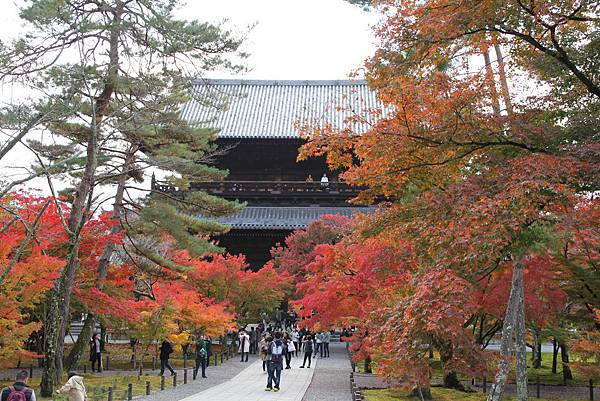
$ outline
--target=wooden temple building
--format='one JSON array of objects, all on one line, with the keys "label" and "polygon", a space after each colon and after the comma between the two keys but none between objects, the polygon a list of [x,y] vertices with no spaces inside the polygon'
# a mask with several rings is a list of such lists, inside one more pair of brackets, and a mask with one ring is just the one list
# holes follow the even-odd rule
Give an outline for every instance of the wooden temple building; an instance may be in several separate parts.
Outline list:
[{"label": "wooden temple building", "polygon": [[[219,220],[232,226],[230,232],[218,238],[219,244],[232,254],[244,253],[252,269],[258,269],[270,259],[270,250],[276,243],[282,243],[293,230],[304,227],[324,214],[338,214],[350,216],[357,211],[369,211],[373,209],[349,205],[347,201],[357,195],[359,189],[339,181],[335,172],[329,171],[322,156],[297,163],[298,148],[304,143],[296,127],[297,122],[326,122],[340,128],[350,113],[359,113],[378,106],[375,94],[368,89],[364,81],[281,81],[233,80],[201,80],[193,82],[195,100],[188,102],[182,109],[182,117],[192,123],[219,129],[217,144],[227,151],[215,158],[215,165],[230,172],[225,182],[196,182],[191,184],[191,190],[200,190],[228,199],[236,199],[249,205],[238,214]],[[325,187],[320,181],[324,173],[330,182]],[[161,184],[157,182],[154,189],[162,190]]]}]

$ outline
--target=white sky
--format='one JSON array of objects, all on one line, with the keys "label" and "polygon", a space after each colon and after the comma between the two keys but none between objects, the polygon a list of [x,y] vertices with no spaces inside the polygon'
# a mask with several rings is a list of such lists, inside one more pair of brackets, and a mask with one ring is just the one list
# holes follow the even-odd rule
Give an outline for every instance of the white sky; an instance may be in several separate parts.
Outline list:
[{"label": "white sky", "polygon": [[[378,16],[372,12],[367,12],[342,0],[189,0],[175,14],[180,18],[214,22],[227,21],[226,26],[244,33],[249,25],[257,24],[249,33],[243,49],[251,55],[246,61],[250,72],[235,76],[222,72],[207,73],[206,78],[293,79],[345,79],[352,72],[360,68],[364,60],[375,52],[375,41],[370,27],[377,22]],[[0,37],[4,40],[19,33],[21,25],[18,16],[18,5],[24,5],[24,1],[0,0]],[[22,149],[13,149],[13,154],[3,160],[0,170],[0,176],[12,175],[20,171],[6,167],[18,167],[28,165],[33,159]],[[12,87],[0,85],[0,103],[10,103],[14,94]],[[45,180],[39,179],[31,182],[29,186],[47,192]],[[4,141],[6,137],[0,137],[0,141]]]}]

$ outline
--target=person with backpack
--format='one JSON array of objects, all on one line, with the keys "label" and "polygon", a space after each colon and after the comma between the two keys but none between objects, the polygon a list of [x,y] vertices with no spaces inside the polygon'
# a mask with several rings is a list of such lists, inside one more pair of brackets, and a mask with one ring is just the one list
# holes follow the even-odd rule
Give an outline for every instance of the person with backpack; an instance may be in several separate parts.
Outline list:
[{"label": "person with backpack", "polygon": [[281,373],[283,369],[283,362],[286,351],[286,345],[282,338],[282,333],[278,331],[275,334],[275,338],[269,345],[267,358],[269,363],[267,364],[268,374],[267,385],[265,391],[280,391],[280,385]]},{"label": "person with backpack", "polygon": [[83,378],[76,372],[72,371],[68,373],[68,379],[66,383],[59,389],[55,391],[58,394],[68,393],[69,401],[87,401],[87,395],[85,387],[83,382]]},{"label": "person with backpack", "polygon": [[285,354],[285,359],[286,365],[285,369],[291,369],[290,365],[292,356],[296,350],[295,345],[289,333],[285,333],[284,336],[284,340],[286,345]]},{"label": "person with backpack", "polygon": [[169,369],[171,373],[171,377],[175,375],[175,372],[169,363],[170,354],[174,351],[171,344],[166,338],[162,343],[160,347],[160,360],[161,364],[160,377],[164,374],[165,367]]},{"label": "person with backpack", "polygon": [[309,334],[306,334],[303,338],[303,342],[304,358],[303,362],[300,368],[304,368],[307,361],[308,361],[308,366],[306,367],[310,368],[313,349],[313,345],[312,338]]},{"label": "person with backpack", "polygon": [[3,389],[1,394],[0,401],[36,401],[35,393],[33,389],[27,386],[29,375],[26,370],[22,370],[16,374],[16,381],[13,385]]},{"label": "person with backpack", "polygon": [[208,365],[209,351],[209,347],[208,342],[203,336],[199,336],[196,343],[195,356],[195,367],[193,373],[193,377],[196,378],[198,373],[200,367],[202,371],[202,378],[207,378],[206,373],[206,368]]},{"label": "person with backpack", "polygon": [[90,342],[90,355],[89,359],[91,363],[92,372],[94,372],[94,367],[97,362],[97,371],[102,372],[101,346],[99,337],[100,337],[99,333],[94,333]]}]

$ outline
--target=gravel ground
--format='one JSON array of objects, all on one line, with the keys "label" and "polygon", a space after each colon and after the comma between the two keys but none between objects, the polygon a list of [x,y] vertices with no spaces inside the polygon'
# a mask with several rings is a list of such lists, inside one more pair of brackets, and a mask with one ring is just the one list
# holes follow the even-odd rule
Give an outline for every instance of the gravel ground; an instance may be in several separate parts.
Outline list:
[{"label": "gravel ground", "polygon": [[[256,361],[257,355],[250,355],[249,362],[239,362],[239,356],[237,356],[217,366],[209,366],[206,371],[207,378],[201,378],[201,371],[198,372],[198,377],[194,382],[192,379],[192,370],[188,369],[188,384],[184,385],[179,385],[175,388],[172,387],[172,379],[168,375],[168,370],[165,374],[165,391],[154,389],[150,396],[136,397],[135,399],[139,401],[177,401],[199,392],[220,384],[230,379],[235,376],[251,364]],[[183,383],[183,371],[177,369],[178,383]]]},{"label": "gravel ground", "polygon": [[351,397],[349,375],[351,371],[351,367],[345,347],[345,343],[330,343],[330,358],[319,358],[317,364],[311,383],[303,397],[303,401],[350,401]]}]

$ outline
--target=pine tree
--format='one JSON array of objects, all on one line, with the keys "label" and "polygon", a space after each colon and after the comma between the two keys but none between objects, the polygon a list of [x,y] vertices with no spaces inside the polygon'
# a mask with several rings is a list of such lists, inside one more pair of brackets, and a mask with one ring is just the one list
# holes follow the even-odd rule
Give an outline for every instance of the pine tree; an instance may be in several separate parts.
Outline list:
[{"label": "pine tree", "polygon": [[[209,142],[215,135],[214,131],[192,127],[179,119],[178,106],[189,98],[191,80],[201,77],[205,71],[220,67],[237,70],[241,67],[231,62],[223,55],[236,52],[242,39],[222,27],[196,21],[188,22],[175,19],[172,14],[179,2],[168,0],[79,0],[68,2],[57,0],[33,0],[21,9],[20,16],[32,29],[12,43],[0,45],[1,79],[17,81],[38,91],[42,106],[30,105],[29,119],[62,139],[59,146],[36,143],[29,144],[39,157],[38,174],[50,177],[55,173],[67,174],[73,184],[71,213],[63,222],[69,237],[68,261],[48,298],[45,331],[46,351],[41,395],[49,397],[63,370],[63,339],[69,321],[72,288],[78,265],[80,231],[88,218],[98,204],[93,192],[100,185],[117,183],[114,213],[124,224],[133,244],[135,235],[158,235],[167,232],[176,239],[177,246],[188,249],[195,255],[216,250],[204,236],[225,231],[227,227],[196,217],[199,211],[208,218],[234,211],[240,206],[200,193],[177,197],[157,195],[142,203],[125,200],[130,180],[142,180],[144,170],[154,166],[172,173],[171,180],[182,187],[192,179],[222,179],[225,174],[202,163],[215,148]],[[137,250],[151,261],[169,268],[181,268],[147,248],[138,245]],[[97,286],[101,287],[113,251],[106,249]],[[58,165],[60,169],[51,169],[49,164]]]}]

